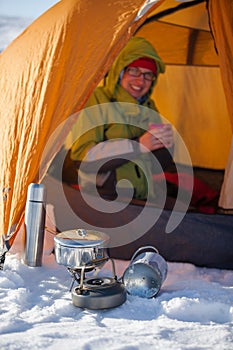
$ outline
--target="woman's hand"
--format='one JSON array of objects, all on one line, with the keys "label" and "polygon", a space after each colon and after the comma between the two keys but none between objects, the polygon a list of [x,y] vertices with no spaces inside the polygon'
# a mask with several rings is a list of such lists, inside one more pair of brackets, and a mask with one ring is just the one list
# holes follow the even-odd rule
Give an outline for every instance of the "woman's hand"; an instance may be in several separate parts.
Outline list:
[{"label": "woman's hand", "polygon": [[170,124],[150,124],[149,126],[149,130],[142,135],[139,139],[140,145],[142,145],[141,150],[144,153],[165,147],[168,148],[172,147],[174,143],[172,125]]}]

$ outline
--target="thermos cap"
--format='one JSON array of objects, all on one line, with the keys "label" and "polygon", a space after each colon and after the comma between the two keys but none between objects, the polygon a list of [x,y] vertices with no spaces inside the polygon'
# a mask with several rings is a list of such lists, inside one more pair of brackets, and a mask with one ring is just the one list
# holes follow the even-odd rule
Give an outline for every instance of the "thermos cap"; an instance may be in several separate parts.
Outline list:
[{"label": "thermos cap", "polygon": [[27,199],[30,201],[41,202],[45,202],[46,198],[46,195],[45,186],[42,184],[31,183],[28,187]]}]

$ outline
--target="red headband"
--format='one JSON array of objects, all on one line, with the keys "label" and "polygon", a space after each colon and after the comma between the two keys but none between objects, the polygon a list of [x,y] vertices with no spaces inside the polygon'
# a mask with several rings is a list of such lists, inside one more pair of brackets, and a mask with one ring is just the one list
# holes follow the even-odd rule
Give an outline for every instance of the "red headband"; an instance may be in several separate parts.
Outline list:
[{"label": "red headband", "polygon": [[155,61],[153,59],[146,57],[142,57],[132,62],[127,66],[130,67],[137,67],[146,68],[150,70],[156,75],[157,71],[157,67]]}]

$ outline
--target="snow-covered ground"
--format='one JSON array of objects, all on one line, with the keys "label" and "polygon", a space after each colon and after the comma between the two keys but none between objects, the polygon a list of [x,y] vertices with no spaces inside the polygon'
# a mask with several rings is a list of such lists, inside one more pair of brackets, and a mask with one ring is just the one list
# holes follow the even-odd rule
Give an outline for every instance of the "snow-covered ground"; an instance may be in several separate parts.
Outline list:
[{"label": "snow-covered ground", "polygon": [[[45,244],[42,267],[29,267],[23,263],[23,245],[20,237],[18,237],[6,259],[4,270],[0,272],[0,348],[8,350],[44,349],[115,350],[181,349],[198,350],[206,349],[213,350],[231,350],[233,346],[233,271],[195,267],[191,264],[177,263],[168,263],[168,275],[157,297],[149,299],[128,295],[125,303],[113,309],[97,310],[80,309],[72,304],[72,297],[69,289],[72,279],[65,267],[57,264],[54,256],[51,252],[51,236]],[[129,262],[116,261],[117,277],[121,276]],[[109,275],[111,272],[109,263],[99,271],[103,275]]]},{"label": "snow-covered ground", "polygon": [[[0,271],[0,350],[54,349],[85,350],[142,350],[147,349],[178,350],[233,350],[233,271],[203,268],[198,268],[191,264],[175,263],[168,263],[168,275],[158,296],[152,299],[145,299],[128,295],[126,302],[117,308],[97,311],[80,309],[73,305],[70,290],[71,277],[65,267],[57,264],[54,256],[51,252],[51,237],[46,237],[42,267],[30,267],[24,264],[22,258],[23,245],[19,235],[7,256],[3,271]],[[0,49],[4,49],[24,28],[31,20],[12,18],[0,17]],[[121,276],[129,262],[116,261],[117,275]],[[100,270],[102,274],[110,274],[107,266]]]}]

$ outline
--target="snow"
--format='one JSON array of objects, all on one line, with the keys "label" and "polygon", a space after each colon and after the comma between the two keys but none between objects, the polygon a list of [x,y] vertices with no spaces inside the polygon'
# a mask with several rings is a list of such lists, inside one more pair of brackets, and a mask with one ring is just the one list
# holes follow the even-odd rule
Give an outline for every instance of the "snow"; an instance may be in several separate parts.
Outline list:
[{"label": "snow", "polygon": [[[22,237],[18,235],[11,250],[7,255],[3,271],[0,271],[0,350],[54,349],[97,350],[146,350],[150,349],[177,350],[229,350],[233,348],[233,270],[225,270],[202,268],[186,263],[168,263],[168,274],[159,294],[155,298],[146,299],[128,295],[125,303],[118,307],[112,309],[98,310],[81,309],[73,305],[70,290],[71,277],[65,267],[57,264],[54,256],[51,252],[54,240],[46,235],[42,267],[28,267],[23,260],[23,248]],[[8,18],[1,17],[0,36],[0,48],[4,49],[23,29],[29,21],[24,19]],[[116,265],[117,277],[121,276],[128,265],[129,261],[115,261]],[[110,275],[110,267],[107,263],[101,270],[101,274]]]},{"label": "snow", "polygon": [[[4,269],[0,273],[0,348],[10,350],[25,349],[59,349],[102,350],[106,349],[119,350],[167,349],[174,350],[182,349],[197,350],[207,349],[224,350],[230,350],[233,346],[233,271],[199,267],[186,263],[168,263],[168,274],[159,293],[155,298],[149,299],[128,295],[125,303],[115,308],[100,310],[81,309],[73,304],[70,289],[72,279],[65,266],[57,264],[55,257],[51,252],[53,245],[53,238],[45,236],[45,242],[42,266],[36,267],[30,267],[25,264],[23,258],[23,242],[19,234],[6,258]],[[129,262],[115,260],[117,277],[120,277],[128,266]],[[111,272],[109,261],[99,272],[102,276],[109,276]]]}]

